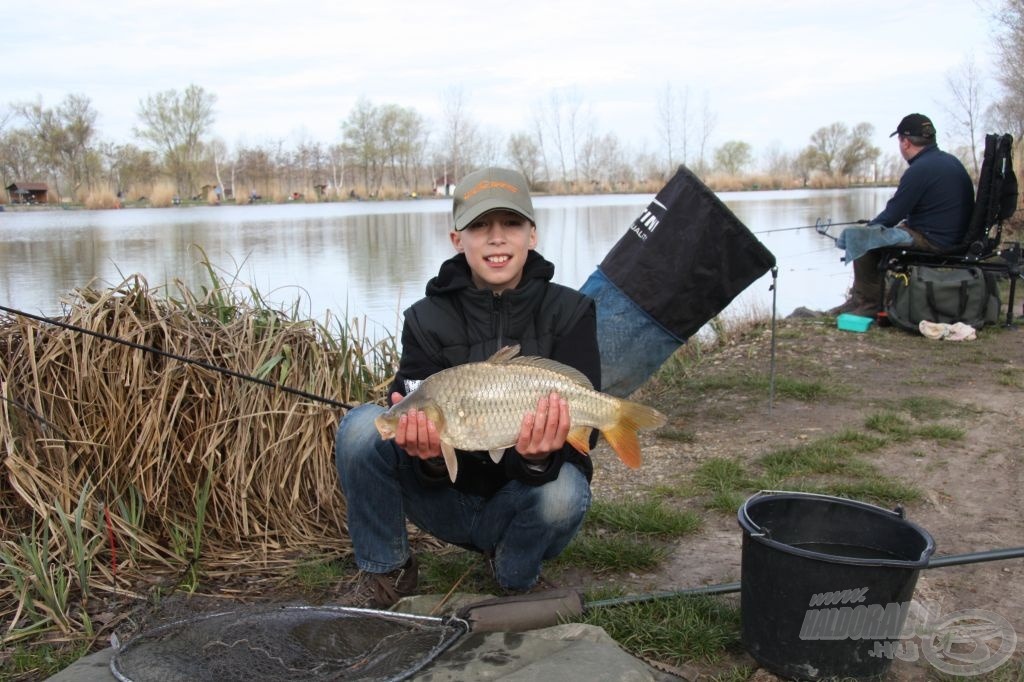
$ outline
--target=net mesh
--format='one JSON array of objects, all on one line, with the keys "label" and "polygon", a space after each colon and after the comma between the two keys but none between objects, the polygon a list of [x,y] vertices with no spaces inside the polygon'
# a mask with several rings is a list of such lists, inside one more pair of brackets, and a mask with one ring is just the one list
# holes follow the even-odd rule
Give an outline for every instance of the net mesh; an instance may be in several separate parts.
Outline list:
[{"label": "net mesh", "polygon": [[115,677],[123,682],[267,681],[304,680],[402,680],[424,667],[469,629],[465,622],[457,619],[443,619],[353,608],[322,606],[253,607],[211,614],[167,624],[141,634],[125,643],[112,657],[110,667]]}]

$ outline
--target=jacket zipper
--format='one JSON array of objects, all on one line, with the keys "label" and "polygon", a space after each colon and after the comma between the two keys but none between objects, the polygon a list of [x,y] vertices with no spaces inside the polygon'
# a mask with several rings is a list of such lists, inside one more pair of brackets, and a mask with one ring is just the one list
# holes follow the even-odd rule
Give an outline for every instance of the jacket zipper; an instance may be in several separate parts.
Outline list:
[{"label": "jacket zipper", "polygon": [[495,294],[493,300],[492,314],[494,318],[495,335],[497,342],[497,347],[493,350],[496,352],[501,349],[504,345],[503,335],[504,331],[504,310],[503,299],[500,294]]}]

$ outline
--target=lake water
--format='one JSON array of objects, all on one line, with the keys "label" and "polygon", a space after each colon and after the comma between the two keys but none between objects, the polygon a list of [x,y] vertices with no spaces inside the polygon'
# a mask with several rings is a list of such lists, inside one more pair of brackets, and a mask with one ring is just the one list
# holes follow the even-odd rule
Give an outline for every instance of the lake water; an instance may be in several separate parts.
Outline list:
[{"label": "lake water", "polygon": [[[61,299],[83,285],[109,287],[138,272],[154,287],[180,280],[193,289],[209,284],[203,253],[224,277],[255,288],[268,300],[288,308],[298,301],[300,314],[321,320],[329,309],[335,315],[364,320],[378,332],[398,332],[401,310],[422,296],[424,284],[453,251],[448,240],[451,200],[425,199],[404,201],[171,208],[165,209],[0,211],[0,305],[53,316],[61,311]],[[822,310],[841,303],[852,278],[851,268],[840,261],[841,251],[811,227],[819,217],[838,223],[875,216],[893,192],[892,188],[843,190],[803,190],[722,193],[718,196],[776,257],[779,268],[776,311],[783,317],[800,305]],[[556,265],[556,282],[578,288],[654,195],[620,195],[535,197],[539,236],[538,250]],[[767,274],[736,299],[724,314],[771,313],[770,280]]]}]

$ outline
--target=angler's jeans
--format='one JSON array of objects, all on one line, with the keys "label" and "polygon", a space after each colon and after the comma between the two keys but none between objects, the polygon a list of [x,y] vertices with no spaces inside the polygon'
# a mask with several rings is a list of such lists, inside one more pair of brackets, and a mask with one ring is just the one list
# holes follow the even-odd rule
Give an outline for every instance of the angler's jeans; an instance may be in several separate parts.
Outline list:
[{"label": "angler's jeans", "polygon": [[358,568],[380,574],[400,567],[409,556],[406,520],[441,540],[492,555],[497,579],[502,588],[517,591],[529,589],[538,580],[542,560],[552,559],[562,552],[579,530],[592,498],[588,480],[577,467],[567,464],[561,467],[558,479],[537,487],[511,480],[490,499],[467,494],[448,486],[426,487],[417,477],[411,458],[395,445],[393,440],[381,440],[373,421],[384,409],[376,405],[360,405],[346,414],[338,427],[335,444],[335,459],[342,489],[346,496],[348,526]]}]

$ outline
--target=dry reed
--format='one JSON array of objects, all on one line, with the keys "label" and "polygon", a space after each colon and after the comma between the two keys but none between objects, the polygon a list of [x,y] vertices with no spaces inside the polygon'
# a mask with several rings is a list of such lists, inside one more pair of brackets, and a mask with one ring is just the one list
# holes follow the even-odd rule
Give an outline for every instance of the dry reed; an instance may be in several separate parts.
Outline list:
[{"label": "dry reed", "polygon": [[[201,571],[218,576],[279,569],[304,556],[342,556],[350,551],[343,498],[338,487],[333,460],[333,434],[342,409],[192,364],[21,316],[0,316],[0,446],[4,449],[0,489],[0,625],[10,617],[6,630],[56,626],[63,631],[87,629],[88,616],[76,616],[74,597],[43,609],[42,595],[55,590],[31,570],[31,555],[39,549],[47,556],[54,575],[70,583],[82,609],[89,593],[130,591],[142,573]],[[255,291],[246,296],[217,282],[200,296],[177,283],[177,298],[160,296],[138,275],[109,290],[80,289],[65,305],[61,322],[270,381],[345,403],[379,399],[395,358],[393,338],[378,343],[352,338],[349,325],[307,321],[264,306]],[[81,538],[69,537],[66,510],[75,510]],[[82,584],[83,563],[91,568]]]},{"label": "dry reed", "polygon": [[121,201],[113,191],[109,189],[97,189],[89,192],[80,200],[86,209],[94,210],[115,209],[121,207]]},{"label": "dry reed", "polygon": [[154,186],[149,194],[149,204],[153,207],[169,207],[173,205],[173,200],[177,193],[173,185],[165,183],[161,183]]}]

